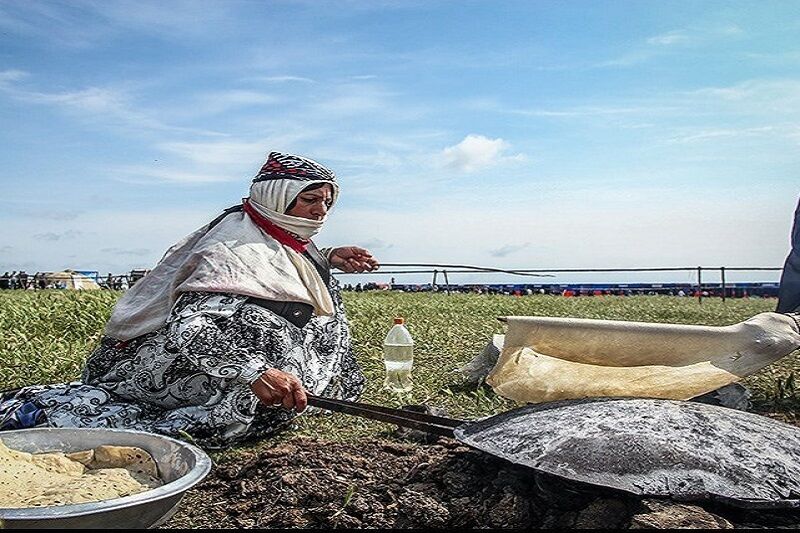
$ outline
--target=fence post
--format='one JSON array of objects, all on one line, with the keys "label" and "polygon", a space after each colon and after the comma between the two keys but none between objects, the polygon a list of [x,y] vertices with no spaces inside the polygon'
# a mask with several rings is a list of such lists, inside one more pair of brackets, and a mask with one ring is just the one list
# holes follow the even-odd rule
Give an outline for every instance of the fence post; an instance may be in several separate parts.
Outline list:
[{"label": "fence post", "polygon": [[434,289],[435,290],[437,279],[438,270],[434,269],[433,273],[432,286],[431,284],[432,289],[432,293]]},{"label": "fence post", "polygon": [[721,279],[722,291],[722,301],[726,303],[726,296],[727,290],[726,286],[725,267],[723,266],[721,267],[720,268]]},{"label": "fence post", "polygon": [[443,273],[446,287],[445,291],[448,296],[450,294],[449,285],[449,281],[448,277],[447,272],[446,270],[443,270]]},{"label": "fence post", "polygon": [[698,302],[700,304],[702,304],[702,267],[698,265],[697,270],[697,282]]}]

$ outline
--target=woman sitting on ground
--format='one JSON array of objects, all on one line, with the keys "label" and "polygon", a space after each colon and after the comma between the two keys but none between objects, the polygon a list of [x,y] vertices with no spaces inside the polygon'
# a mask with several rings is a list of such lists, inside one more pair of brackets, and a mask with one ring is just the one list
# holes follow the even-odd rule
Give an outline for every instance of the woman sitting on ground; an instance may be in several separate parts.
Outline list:
[{"label": "woman sitting on ground", "polygon": [[171,247],[158,265],[118,301],[99,346],[88,359],[80,382],[24,388],[11,398],[0,402],[0,430],[38,426],[128,428],[179,436],[186,433],[205,446],[225,446],[246,437],[264,436],[278,430],[306,407],[306,393],[355,400],[363,390],[364,378],[352,352],[350,334],[336,280],[330,274],[331,265],[349,273],[375,270],[379,265],[368,251],[355,246],[318,250],[310,238],[319,231],[339,194],[334,173],[316,162],[297,156],[273,152],[253,181],[249,198]]}]

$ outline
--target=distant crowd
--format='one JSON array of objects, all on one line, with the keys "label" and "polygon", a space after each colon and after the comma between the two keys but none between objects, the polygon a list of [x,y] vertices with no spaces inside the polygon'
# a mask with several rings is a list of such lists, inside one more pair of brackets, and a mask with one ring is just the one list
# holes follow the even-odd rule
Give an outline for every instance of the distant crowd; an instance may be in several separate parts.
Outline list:
[{"label": "distant crowd", "polygon": [[0,278],[0,290],[14,290],[58,288],[54,283],[47,280],[45,273],[40,272],[30,275],[24,271],[14,271],[10,273],[7,270]]},{"label": "distant crowd", "polygon": [[127,290],[133,284],[129,282],[129,277],[125,275],[114,276],[110,273],[109,273],[104,281],[99,282],[99,285],[103,288],[113,290]]},{"label": "distant crowd", "polygon": [[[48,272],[39,272],[32,274],[23,271],[4,272],[0,279],[0,290],[29,290],[62,289],[74,288],[73,276],[55,274]],[[128,275],[119,275],[115,276],[110,273],[105,279],[88,279],[98,284],[93,287],[114,290],[127,290],[132,284]]]}]

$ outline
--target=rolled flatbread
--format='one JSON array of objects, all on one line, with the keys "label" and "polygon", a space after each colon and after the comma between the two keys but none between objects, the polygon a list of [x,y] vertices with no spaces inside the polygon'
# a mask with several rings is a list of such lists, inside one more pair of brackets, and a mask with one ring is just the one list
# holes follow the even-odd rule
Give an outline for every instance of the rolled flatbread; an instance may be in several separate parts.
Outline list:
[{"label": "rolled flatbread", "polygon": [[795,318],[785,314],[762,313],[742,323],[721,327],[546,317],[507,317],[508,328],[503,349],[497,364],[486,379],[499,395],[522,402],[532,403],[591,397],[645,397],[684,400],[709,392],[747,376],[800,348],[800,332]]}]

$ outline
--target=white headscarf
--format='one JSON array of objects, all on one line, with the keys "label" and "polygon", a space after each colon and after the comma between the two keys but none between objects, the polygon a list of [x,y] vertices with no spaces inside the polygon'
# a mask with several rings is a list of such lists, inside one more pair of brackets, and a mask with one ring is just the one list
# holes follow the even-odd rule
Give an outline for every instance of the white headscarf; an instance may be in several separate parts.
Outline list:
[{"label": "white headscarf", "polygon": [[[333,304],[328,289],[313,264],[301,254],[277,241],[263,230],[245,212],[238,211],[229,214],[215,225],[208,224],[187,236],[168,250],[157,266],[133,287],[118,301],[106,326],[105,334],[119,340],[126,341],[156,330],[166,323],[173,305],[181,292],[214,292],[233,293],[268,300],[300,302],[312,305],[317,315],[333,315]],[[309,179],[279,178],[257,181],[251,187],[250,204],[257,212],[283,229],[307,240],[318,232],[325,220],[318,221],[285,215],[284,211],[303,189],[318,182],[332,185],[334,202],[338,195],[338,188],[330,171],[331,179]],[[268,163],[277,155],[286,160],[310,161],[296,156],[272,153]]]},{"label": "white headscarf", "polygon": [[323,180],[304,181],[287,179],[276,179],[256,182],[251,185],[249,201],[257,212],[283,229],[292,233],[304,239],[310,239],[319,232],[327,219],[327,215],[321,220],[315,220],[292,216],[284,214],[288,207],[302,191],[314,184],[327,184],[332,186],[332,199],[334,204],[338,196],[338,185],[334,182]]}]

